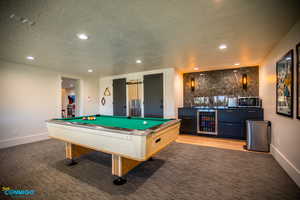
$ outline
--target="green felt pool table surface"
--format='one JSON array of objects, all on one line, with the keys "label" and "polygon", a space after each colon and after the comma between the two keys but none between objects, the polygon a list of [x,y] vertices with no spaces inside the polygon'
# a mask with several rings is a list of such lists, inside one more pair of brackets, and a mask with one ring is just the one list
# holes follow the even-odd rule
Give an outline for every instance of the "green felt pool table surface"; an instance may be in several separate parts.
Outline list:
[{"label": "green felt pool table surface", "polygon": [[125,116],[116,116],[96,115],[92,115],[96,117],[96,119],[94,120],[83,120],[82,118],[87,116],[78,117],[70,118],[56,119],[59,120],[66,121],[75,123],[86,124],[91,124],[103,126],[108,127],[113,127],[124,128],[129,129],[144,130],[157,126],[158,126],[171,120],[173,119],[152,118],[148,118],[134,117],[129,118]]}]

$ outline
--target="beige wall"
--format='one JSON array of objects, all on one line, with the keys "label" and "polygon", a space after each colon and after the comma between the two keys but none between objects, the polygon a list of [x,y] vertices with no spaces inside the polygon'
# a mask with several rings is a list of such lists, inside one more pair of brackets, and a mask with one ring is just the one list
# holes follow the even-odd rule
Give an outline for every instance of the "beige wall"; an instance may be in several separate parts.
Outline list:
[{"label": "beige wall", "polygon": [[[67,75],[26,65],[18,64],[2,61],[0,59],[0,92],[1,96],[0,101],[0,148],[39,140],[47,138],[47,130],[45,124],[45,120],[52,118],[60,117],[61,105],[61,76],[81,79],[80,80],[80,97],[79,102],[81,106],[81,114],[94,114],[98,113],[99,106],[98,95],[98,79],[89,77],[76,77],[72,75]],[[88,100],[88,96],[91,96],[90,100]]]},{"label": "beige wall", "polygon": [[[291,49],[295,49],[296,44],[300,42],[300,20],[290,31],[276,46],[270,53],[264,61],[260,68],[260,95],[263,100],[263,106],[265,110],[265,119],[272,121],[272,140],[271,151],[274,157],[295,181],[300,187],[300,120],[295,118],[296,114],[294,113],[294,118],[293,119],[276,114],[276,62],[286,53]],[[296,87],[295,89],[294,108],[295,113],[296,111]],[[296,75],[295,77],[295,81],[294,85],[296,85]],[[295,50],[294,52],[294,58],[296,57]],[[295,75],[296,73],[296,66],[295,68]]]}]

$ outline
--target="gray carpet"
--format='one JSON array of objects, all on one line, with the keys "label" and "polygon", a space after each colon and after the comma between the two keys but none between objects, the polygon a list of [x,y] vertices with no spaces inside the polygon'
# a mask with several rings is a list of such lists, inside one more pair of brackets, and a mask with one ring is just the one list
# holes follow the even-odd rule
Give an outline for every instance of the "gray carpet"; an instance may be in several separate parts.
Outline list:
[{"label": "gray carpet", "polygon": [[[237,199],[241,200],[286,199],[300,199],[300,190],[277,163],[270,154],[265,154],[227,150],[178,143],[174,143],[154,157],[154,161],[148,161],[137,167],[127,175],[128,183],[122,186],[116,186],[112,184],[113,178],[111,174],[111,156],[100,152],[90,154],[79,159],[79,164],[69,167],[65,165],[64,143],[54,140],[38,142],[0,150],[0,185],[9,186],[13,189],[34,189],[38,193],[29,199],[62,200],[67,199],[78,200],[115,199],[146,200],[183,199],[187,200],[194,199],[230,200]],[[0,200],[8,198],[1,194]]]}]

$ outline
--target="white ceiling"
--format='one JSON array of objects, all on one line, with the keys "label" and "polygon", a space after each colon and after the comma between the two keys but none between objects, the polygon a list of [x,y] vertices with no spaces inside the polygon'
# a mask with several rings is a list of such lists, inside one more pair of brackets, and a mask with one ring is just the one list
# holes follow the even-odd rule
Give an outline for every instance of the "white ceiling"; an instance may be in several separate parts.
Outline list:
[{"label": "white ceiling", "polygon": [[[279,40],[283,37],[299,18],[300,0],[112,0],[76,0],[0,0],[0,59],[48,68],[59,71],[101,76],[168,67],[174,67],[184,72],[191,71],[196,66],[203,70],[230,67],[238,61],[243,66],[258,65]],[[9,18],[11,14],[22,17],[26,17],[35,22],[33,26],[28,25]],[[80,41],[75,35],[82,32],[88,34],[90,38],[85,41]],[[219,44],[227,44],[228,48],[224,52],[218,49]],[[28,61],[24,58],[29,55],[36,57],[35,61]],[[140,64],[134,63],[136,59],[140,59],[144,62]],[[91,68],[95,71],[92,74],[86,71]]]}]

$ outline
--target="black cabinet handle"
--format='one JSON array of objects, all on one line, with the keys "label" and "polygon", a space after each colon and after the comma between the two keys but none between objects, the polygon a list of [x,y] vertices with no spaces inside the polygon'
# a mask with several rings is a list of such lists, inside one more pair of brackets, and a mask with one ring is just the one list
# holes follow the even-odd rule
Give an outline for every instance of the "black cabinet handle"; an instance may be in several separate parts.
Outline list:
[{"label": "black cabinet handle", "polygon": [[161,141],[161,138],[159,138],[155,140],[155,143],[157,143]]},{"label": "black cabinet handle", "polygon": [[248,110],[249,113],[255,113],[257,111],[254,111]]}]

